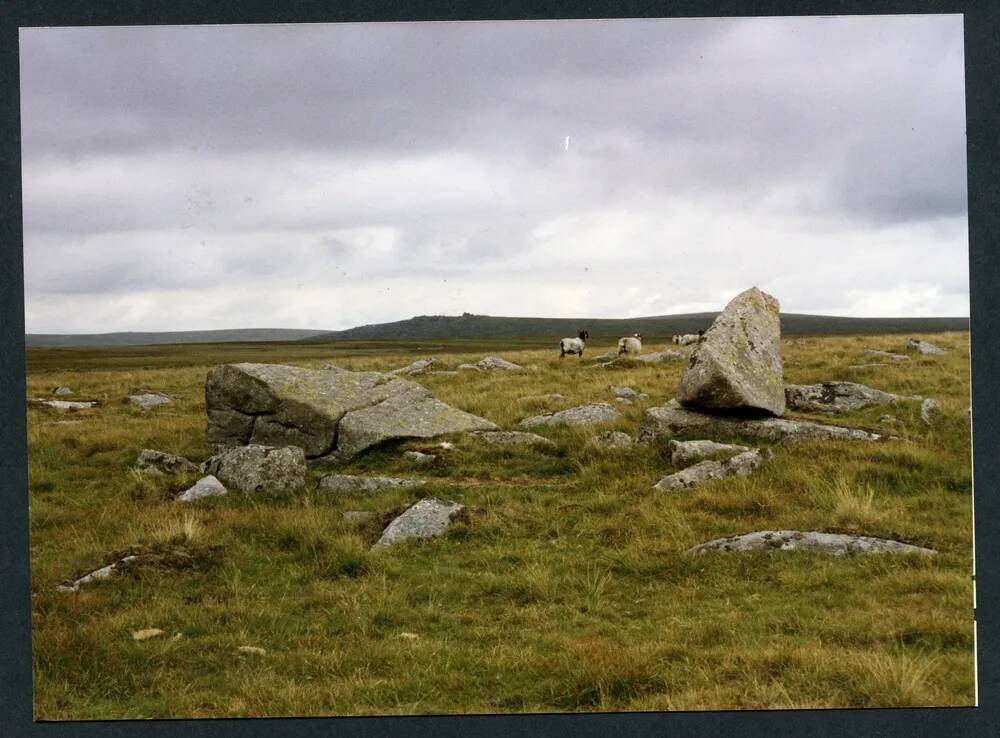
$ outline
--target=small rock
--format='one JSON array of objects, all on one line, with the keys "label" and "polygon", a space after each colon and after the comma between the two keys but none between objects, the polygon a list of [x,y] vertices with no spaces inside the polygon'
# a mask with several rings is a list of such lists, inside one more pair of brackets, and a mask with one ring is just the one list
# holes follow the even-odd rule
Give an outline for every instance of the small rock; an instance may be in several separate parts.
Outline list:
[{"label": "small rock", "polygon": [[187,502],[213,496],[224,496],[228,494],[227,490],[215,476],[209,475],[199,480],[191,487],[179,495],[176,499],[181,502]]},{"label": "small rock", "polygon": [[128,395],[128,400],[133,403],[145,409],[172,402],[176,398],[163,392],[145,389],[139,389],[133,388]]},{"label": "small rock", "polygon": [[472,365],[479,369],[486,370],[500,369],[501,370],[518,370],[522,368],[521,366],[498,357],[492,356],[487,356]]},{"label": "small rock", "polygon": [[[903,354],[896,353],[873,349],[866,349],[863,354],[892,360],[893,361],[908,361],[909,357]],[[880,366],[884,364],[877,364]]]},{"label": "small rock", "polygon": [[731,456],[751,450],[749,447],[740,445],[719,443],[709,440],[698,440],[684,441],[670,440],[668,446],[671,452],[671,463],[675,466],[681,466],[706,459],[713,456],[725,454]]},{"label": "small rock", "polygon": [[69,584],[61,584],[56,586],[56,590],[62,592],[77,592],[81,586],[95,581],[109,578],[117,570],[123,566],[139,558],[135,555],[128,555],[117,561],[93,571],[77,579]]},{"label": "small rock", "polygon": [[628,448],[633,445],[633,439],[626,433],[619,431],[609,431],[599,435],[595,439],[595,443],[607,449],[619,449]]},{"label": "small rock", "polygon": [[897,422],[897,418],[893,416],[888,414],[884,414],[878,418],[878,422],[891,424]]},{"label": "small rock", "polygon": [[934,345],[919,339],[914,339],[912,338],[907,341],[906,348],[909,349],[914,350],[923,355],[937,355],[946,353],[946,351]]},{"label": "small rock", "polygon": [[562,424],[577,425],[593,425],[612,421],[620,416],[620,412],[608,403],[591,403],[561,411],[527,418],[520,421],[521,426],[529,427],[541,425],[558,425]]},{"label": "small rock", "polygon": [[522,445],[555,446],[554,442],[547,438],[530,432],[514,431],[478,431],[470,434],[489,443],[497,445]]},{"label": "small rock", "polygon": [[479,367],[474,364],[465,363],[458,365],[457,370],[469,370],[480,371],[480,367]]},{"label": "small rock", "polygon": [[428,454],[417,451],[405,451],[402,455],[403,458],[407,460],[421,465],[433,463],[438,458],[432,454]]},{"label": "small rock", "polygon": [[464,509],[463,505],[450,501],[434,498],[425,498],[414,504],[389,524],[373,547],[378,548],[389,546],[404,540],[416,538],[427,538],[440,536],[445,532],[453,517]]},{"label": "small rock", "polygon": [[687,553],[703,553],[712,551],[737,552],[767,549],[785,551],[802,550],[819,552],[835,556],[841,556],[847,554],[865,554],[869,553],[934,554],[934,550],[915,546],[897,541],[864,536],[826,533],[811,531],[776,530],[774,531],[759,531],[731,537],[717,539],[692,547]]},{"label": "small rock", "polygon": [[680,360],[685,358],[686,354],[680,351],[669,349],[657,352],[653,352],[632,357],[632,359],[640,362],[653,364],[658,363],[665,363]]},{"label": "small rock", "polygon": [[181,456],[144,448],[138,455],[135,466],[140,469],[154,469],[167,474],[193,474],[199,472],[199,466]]},{"label": "small rock", "polygon": [[619,398],[623,398],[631,400],[638,397],[637,391],[627,386],[623,386],[609,385],[608,388],[614,397]]},{"label": "small rock", "polygon": [[615,401],[626,405],[631,405],[634,403],[630,399],[622,397],[617,397],[616,396]]},{"label": "small rock", "polygon": [[659,480],[653,487],[659,490],[670,490],[691,489],[707,481],[732,476],[747,476],[757,469],[764,461],[772,457],[772,452],[765,448],[743,452],[728,459],[703,461]]},{"label": "small rock", "polygon": [[337,474],[332,474],[322,477],[319,481],[319,487],[324,490],[339,492],[373,492],[385,489],[394,489],[418,486],[425,484],[424,480],[389,477],[385,476],[360,476]]},{"label": "small rock", "polygon": [[456,375],[460,373],[455,370],[436,370],[429,373],[432,375],[438,376],[445,375]]},{"label": "small rock", "polygon": [[165,634],[165,631],[157,628],[149,628],[135,631],[132,632],[132,636],[133,640],[140,641],[156,637]]},{"label": "small rock", "polygon": [[641,393],[637,396],[639,400],[648,400],[650,396],[646,393]]},{"label": "small rock", "polygon": [[265,649],[260,647],[254,646],[239,646],[237,650],[240,654],[241,653],[264,656],[267,653]]},{"label": "small rock", "polygon": [[43,405],[55,408],[61,410],[67,410],[88,409],[97,405],[97,401],[79,401],[57,400],[34,398],[28,398],[28,404],[33,405]]},{"label": "small rock", "polygon": [[399,638],[407,640],[415,640],[419,639],[419,635],[414,633],[408,632],[400,632],[398,635]]},{"label": "small rock", "polygon": [[922,422],[931,426],[933,418],[939,411],[939,403],[935,400],[931,398],[925,398],[922,403],[920,410]]},{"label": "small rock", "polygon": [[294,491],[304,486],[307,468],[304,450],[296,446],[274,447],[253,444],[227,449],[207,462],[205,472],[216,476],[227,485],[233,486],[245,493],[250,494],[264,490],[281,491]]},{"label": "small rock", "polygon": [[63,386],[59,386],[53,389],[53,394],[59,396],[64,396],[73,394],[73,392],[70,388]]},{"label": "small rock", "polygon": [[435,358],[426,358],[414,362],[404,367],[390,371],[385,373],[389,376],[406,375],[408,376],[418,374],[423,372],[435,362]]}]

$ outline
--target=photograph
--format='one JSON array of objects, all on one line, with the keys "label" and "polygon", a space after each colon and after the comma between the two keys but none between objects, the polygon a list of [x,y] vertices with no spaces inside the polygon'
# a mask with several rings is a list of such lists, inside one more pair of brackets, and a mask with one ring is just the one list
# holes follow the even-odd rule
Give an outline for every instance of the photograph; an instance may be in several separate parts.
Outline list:
[{"label": "photograph", "polygon": [[885,15],[20,27],[18,34],[30,588],[32,714],[35,721],[806,710],[977,706],[974,572],[969,216],[963,15]]}]

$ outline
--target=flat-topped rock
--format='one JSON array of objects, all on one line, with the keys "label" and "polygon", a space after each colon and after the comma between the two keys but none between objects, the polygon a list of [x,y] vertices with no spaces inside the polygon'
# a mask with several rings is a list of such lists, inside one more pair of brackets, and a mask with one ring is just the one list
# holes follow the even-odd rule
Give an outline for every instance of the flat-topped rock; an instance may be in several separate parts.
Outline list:
[{"label": "flat-topped rock", "polygon": [[591,403],[560,411],[526,418],[520,421],[521,426],[530,427],[544,425],[594,425],[612,421],[620,416],[620,412],[609,403]]},{"label": "flat-topped rock", "polygon": [[437,498],[425,498],[416,503],[390,522],[373,548],[380,548],[393,545],[401,541],[419,538],[428,538],[440,536],[446,531],[453,518],[464,509],[463,505],[450,501]]},{"label": "flat-topped rock", "polygon": [[399,489],[425,485],[425,480],[379,476],[368,476],[331,474],[322,477],[319,481],[319,488],[329,491],[353,493],[358,492],[374,492],[385,489]]},{"label": "flat-topped rock", "polygon": [[757,469],[762,463],[772,457],[772,453],[768,448],[745,451],[726,459],[703,461],[660,479],[653,487],[659,490],[676,490],[691,489],[711,480],[734,476],[747,476]]},{"label": "flat-topped rock", "polygon": [[230,364],[216,367],[206,380],[206,401],[209,443],[221,447],[251,444],[300,447],[311,460],[323,457],[331,461],[346,460],[383,441],[398,438],[423,438],[471,430],[497,428],[493,423],[440,402],[425,388],[411,381],[374,372],[354,372],[343,370],[318,370],[272,364]]},{"label": "flat-topped rock", "polygon": [[906,348],[912,350],[914,350],[923,355],[938,355],[946,353],[945,350],[930,343],[919,339],[914,339],[912,338],[907,341]]},{"label": "flat-topped rock", "polygon": [[680,434],[697,434],[703,436],[741,437],[769,443],[797,442],[836,439],[874,441],[893,438],[860,429],[779,418],[746,418],[700,413],[680,407],[674,400],[666,406],[647,409],[640,424],[639,442],[647,442],[657,436],[672,436]]},{"label": "flat-topped rock", "polygon": [[195,500],[213,496],[224,496],[228,494],[226,487],[213,475],[208,475],[199,480],[191,487],[177,496],[177,500],[181,502],[189,502]]},{"label": "flat-topped rock", "polygon": [[294,446],[272,447],[253,444],[226,450],[206,462],[205,471],[244,493],[251,494],[265,490],[276,491],[294,491],[304,486],[307,469],[305,456],[302,449]]},{"label": "flat-topped rock", "polygon": [[936,553],[934,550],[903,543],[898,541],[858,535],[836,534],[811,531],[777,530],[773,531],[759,531],[731,537],[712,540],[689,549],[688,553],[725,552],[738,552],[758,550],[797,551],[812,551],[837,556],[852,554],[887,553],[928,555]]},{"label": "flat-topped rock", "polygon": [[921,399],[916,397],[901,396],[876,389],[858,383],[842,381],[830,381],[811,385],[785,385],[786,408],[797,411],[848,412],[874,406],[888,404],[904,400]]},{"label": "flat-topped rock", "polygon": [[779,303],[775,298],[754,287],[733,298],[694,347],[675,396],[684,407],[714,411],[752,412],[780,416],[786,409],[780,349]]},{"label": "flat-topped rock", "polygon": [[150,449],[142,449],[137,457],[136,467],[140,469],[153,469],[168,474],[193,474],[199,471],[198,465],[181,456]]},{"label": "flat-topped rock", "polygon": [[546,446],[554,446],[555,444],[552,440],[531,432],[517,431],[474,431],[469,435],[483,440],[491,444],[504,446],[519,445]]},{"label": "flat-topped rock", "polygon": [[668,445],[671,455],[671,463],[675,466],[681,466],[713,457],[722,456],[730,457],[751,450],[749,447],[743,445],[719,443],[709,440],[695,440],[685,441],[669,440]]}]

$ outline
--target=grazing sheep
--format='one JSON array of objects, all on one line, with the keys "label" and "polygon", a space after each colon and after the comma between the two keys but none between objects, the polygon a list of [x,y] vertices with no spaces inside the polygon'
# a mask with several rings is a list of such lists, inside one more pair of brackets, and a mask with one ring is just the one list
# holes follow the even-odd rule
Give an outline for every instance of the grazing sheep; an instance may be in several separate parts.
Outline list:
[{"label": "grazing sheep", "polygon": [[560,340],[560,358],[564,358],[566,354],[577,354],[582,360],[582,356],[585,346],[585,341],[590,337],[589,332],[585,330],[581,330],[578,334],[578,338],[564,338]]},{"label": "grazing sheep", "polygon": [[632,356],[636,356],[640,354],[641,350],[642,335],[637,333],[632,336],[620,338],[618,344],[618,355],[626,354]]},{"label": "grazing sheep", "polygon": [[696,334],[673,335],[672,341],[674,344],[683,345],[685,346],[699,342],[705,333],[701,330]]}]

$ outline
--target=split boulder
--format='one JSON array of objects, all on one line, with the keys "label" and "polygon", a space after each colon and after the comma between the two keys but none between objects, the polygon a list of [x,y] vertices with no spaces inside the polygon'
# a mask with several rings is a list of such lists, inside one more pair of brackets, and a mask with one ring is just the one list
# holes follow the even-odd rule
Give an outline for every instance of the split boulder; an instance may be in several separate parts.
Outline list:
[{"label": "split boulder", "polygon": [[253,444],[227,450],[209,460],[204,471],[220,479],[224,484],[232,486],[247,494],[251,494],[265,490],[278,491],[294,491],[304,486],[307,468],[303,449],[296,447],[271,447]]}]

